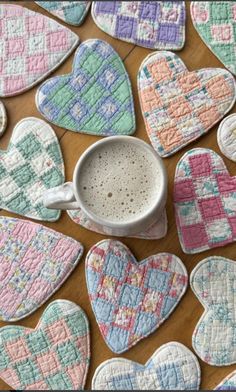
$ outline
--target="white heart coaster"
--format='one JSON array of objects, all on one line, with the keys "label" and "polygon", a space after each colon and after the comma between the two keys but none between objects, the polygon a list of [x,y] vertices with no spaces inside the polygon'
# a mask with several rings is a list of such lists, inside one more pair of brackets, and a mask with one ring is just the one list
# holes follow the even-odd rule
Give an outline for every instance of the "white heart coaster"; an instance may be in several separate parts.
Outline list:
[{"label": "white heart coaster", "polygon": [[217,134],[217,141],[220,149],[223,154],[229,159],[235,162],[236,162],[236,115],[234,112],[234,114],[227,116],[220,124]]}]

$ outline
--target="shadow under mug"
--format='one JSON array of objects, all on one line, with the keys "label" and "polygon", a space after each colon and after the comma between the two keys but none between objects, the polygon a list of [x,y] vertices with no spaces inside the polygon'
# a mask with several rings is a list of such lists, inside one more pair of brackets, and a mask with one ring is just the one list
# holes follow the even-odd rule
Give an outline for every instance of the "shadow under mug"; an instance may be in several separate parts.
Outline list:
[{"label": "shadow under mug", "polygon": [[[146,230],[158,220],[165,207],[167,196],[167,175],[162,160],[152,147],[142,140],[131,136],[112,136],[96,142],[86,149],[79,159],[75,167],[73,175],[73,182],[67,182],[60,186],[48,190],[44,193],[43,202],[46,208],[65,210],[76,209],[81,209],[85,215],[97,229],[109,235],[120,236],[131,236]],[[144,154],[150,154],[156,163],[158,168],[159,182],[159,186],[155,203],[151,208],[147,208],[147,211],[141,216],[131,221],[113,222],[100,217],[93,213],[84,202],[81,196],[80,183],[80,176],[82,172],[84,163],[96,150],[104,146],[109,147],[109,144],[120,143],[130,143],[137,146],[143,150]]]}]

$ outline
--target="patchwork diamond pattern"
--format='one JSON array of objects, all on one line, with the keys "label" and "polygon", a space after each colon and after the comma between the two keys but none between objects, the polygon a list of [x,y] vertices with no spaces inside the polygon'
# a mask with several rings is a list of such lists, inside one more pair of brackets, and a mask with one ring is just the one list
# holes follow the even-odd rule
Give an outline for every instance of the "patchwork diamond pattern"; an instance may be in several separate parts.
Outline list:
[{"label": "patchwork diamond pattern", "polygon": [[37,4],[42,7],[55,16],[67,23],[73,25],[77,26],[81,25],[84,19],[88,12],[90,6],[90,2],[88,1],[36,1]]},{"label": "patchwork diamond pattern", "polygon": [[5,151],[0,151],[0,208],[34,219],[49,221],[56,221],[60,216],[60,211],[48,209],[44,207],[42,197],[45,190],[64,183],[64,164],[58,140],[53,130],[48,124],[41,120],[36,118],[27,118],[20,121],[14,128],[8,149]]},{"label": "patchwork diamond pattern", "polygon": [[[118,353],[126,351],[140,340],[156,330],[167,318],[177,305],[186,290],[187,284],[187,273],[183,264],[176,256],[166,253],[158,254],[138,263],[128,249],[119,241],[105,240],[92,247],[86,258],[86,274],[89,297],[101,332],[108,346],[113,352]],[[152,274],[155,274],[156,282],[153,281]]]},{"label": "patchwork diamond pattern", "polygon": [[[89,328],[87,318],[82,309],[73,303],[65,300],[58,300],[51,303],[44,312],[35,330],[27,328],[15,326],[8,326],[0,329],[0,351],[1,355],[0,372],[0,377],[9,385],[14,389],[23,390],[31,389],[32,390],[79,390],[83,389],[85,382],[90,359],[89,336]],[[71,316],[78,327],[76,332],[70,325],[70,321]],[[56,325],[56,330],[52,341],[49,331],[54,329],[54,325]],[[64,340],[64,330],[66,326],[68,333]]]},{"label": "patchwork diamond pattern", "polygon": [[92,15],[95,22],[99,28],[114,37],[138,45],[154,49],[162,49],[179,50],[184,46],[185,36],[185,20],[186,16],[185,5],[184,1],[95,1],[92,4]]},{"label": "patchwork diamond pattern", "polygon": [[222,159],[214,152],[208,149],[197,148],[191,150],[184,155],[179,162],[176,169],[174,187],[174,199],[176,222],[180,241],[182,248],[185,253],[198,253],[213,248],[226,245],[236,240],[236,178],[230,176]]},{"label": "patchwork diamond pattern", "polygon": [[235,82],[233,77],[228,71],[221,69],[203,69],[191,72],[188,71],[185,65],[178,56],[170,52],[157,52],[148,56],[141,65],[138,76],[138,85],[139,95],[142,111],[147,132],[153,146],[160,156],[165,157],[169,156],[206,133],[216,123],[231,109],[235,101]]},{"label": "patchwork diamond pattern", "polygon": [[16,5],[0,4],[0,23],[1,27],[0,40],[0,96],[12,96],[23,92],[32,87],[44,78],[61,64],[71,53],[78,43],[78,36],[67,28],[42,14],[36,13],[26,8]]}]

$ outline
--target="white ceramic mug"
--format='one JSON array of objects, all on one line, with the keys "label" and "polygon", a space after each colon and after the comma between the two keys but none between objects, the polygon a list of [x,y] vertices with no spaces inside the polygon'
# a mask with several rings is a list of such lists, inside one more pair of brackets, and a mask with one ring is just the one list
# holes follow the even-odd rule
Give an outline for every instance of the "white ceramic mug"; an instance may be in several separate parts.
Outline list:
[{"label": "white ceramic mug", "polygon": [[[162,160],[152,147],[143,141],[137,138],[129,136],[112,136],[103,139],[91,145],[80,157],[75,167],[73,175],[73,182],[68,182],[58,187],[47,190],[44,195],[44,206],[48,208],[67,210],[80,208],[95,227],[109,235],[122,236],[130,236],[146,230],[158,220],[166,204],[167,192],[167,175]],[[114,222],[103,217],[96,215],[85,203],[81,195],[81,187],[80,180],[86,161],[94,155],[94,152],[98,151],[102,148],[118,147],[117,143],[122,143],[130,148],[134,147],[138,148],[142,151],[143,157],[148,157],[148,159],[152,159],[157,168],[158,182],[158,187],[153,205],[147,208],[144,214],[130,221],[124,221]]]}]

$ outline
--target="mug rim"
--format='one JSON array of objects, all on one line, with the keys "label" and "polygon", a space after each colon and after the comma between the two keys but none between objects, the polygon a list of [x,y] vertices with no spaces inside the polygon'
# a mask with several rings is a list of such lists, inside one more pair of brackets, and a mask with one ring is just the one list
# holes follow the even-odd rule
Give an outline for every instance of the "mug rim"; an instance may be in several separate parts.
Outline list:
[{"label": "mug rim", "polygon": [[[120,230],[125,229],[129,230],[137,226],[150,219],[155,213],[155,211],[159,210],[161,204],[166,197],[167,191],[167,176],[166,169],[161,158],[153,148],[153,147],[141,139],[131,136],[124,136],[120,135],[118,136],[110,136],[96,142],[89,146],[82,154],[76,164],[73,175],[73,184],[75,196],[81,208],[86,215],[90,219],[100,226],[104,226],[112,229],[116,229]],[[161,184],[159,192],[157,192],[157,197],[154,205],[150,208],[141,216],[132,220],[133,221],[113,222],[99,217],[86,207],[81,196],[78,184],[79,184],[79,175],[82,168],[84,162],[92,152],[102,145],[108,144],[115,141],[119,142],[122,141],[126,142],[128,141],[133,144],[137,144],[147,151],[154,157],[158,164],[160,168]],[[147,226],[142,229],[143,230],[147,229],[151,224],[158,220],[158,215],[156,219]]]}]

